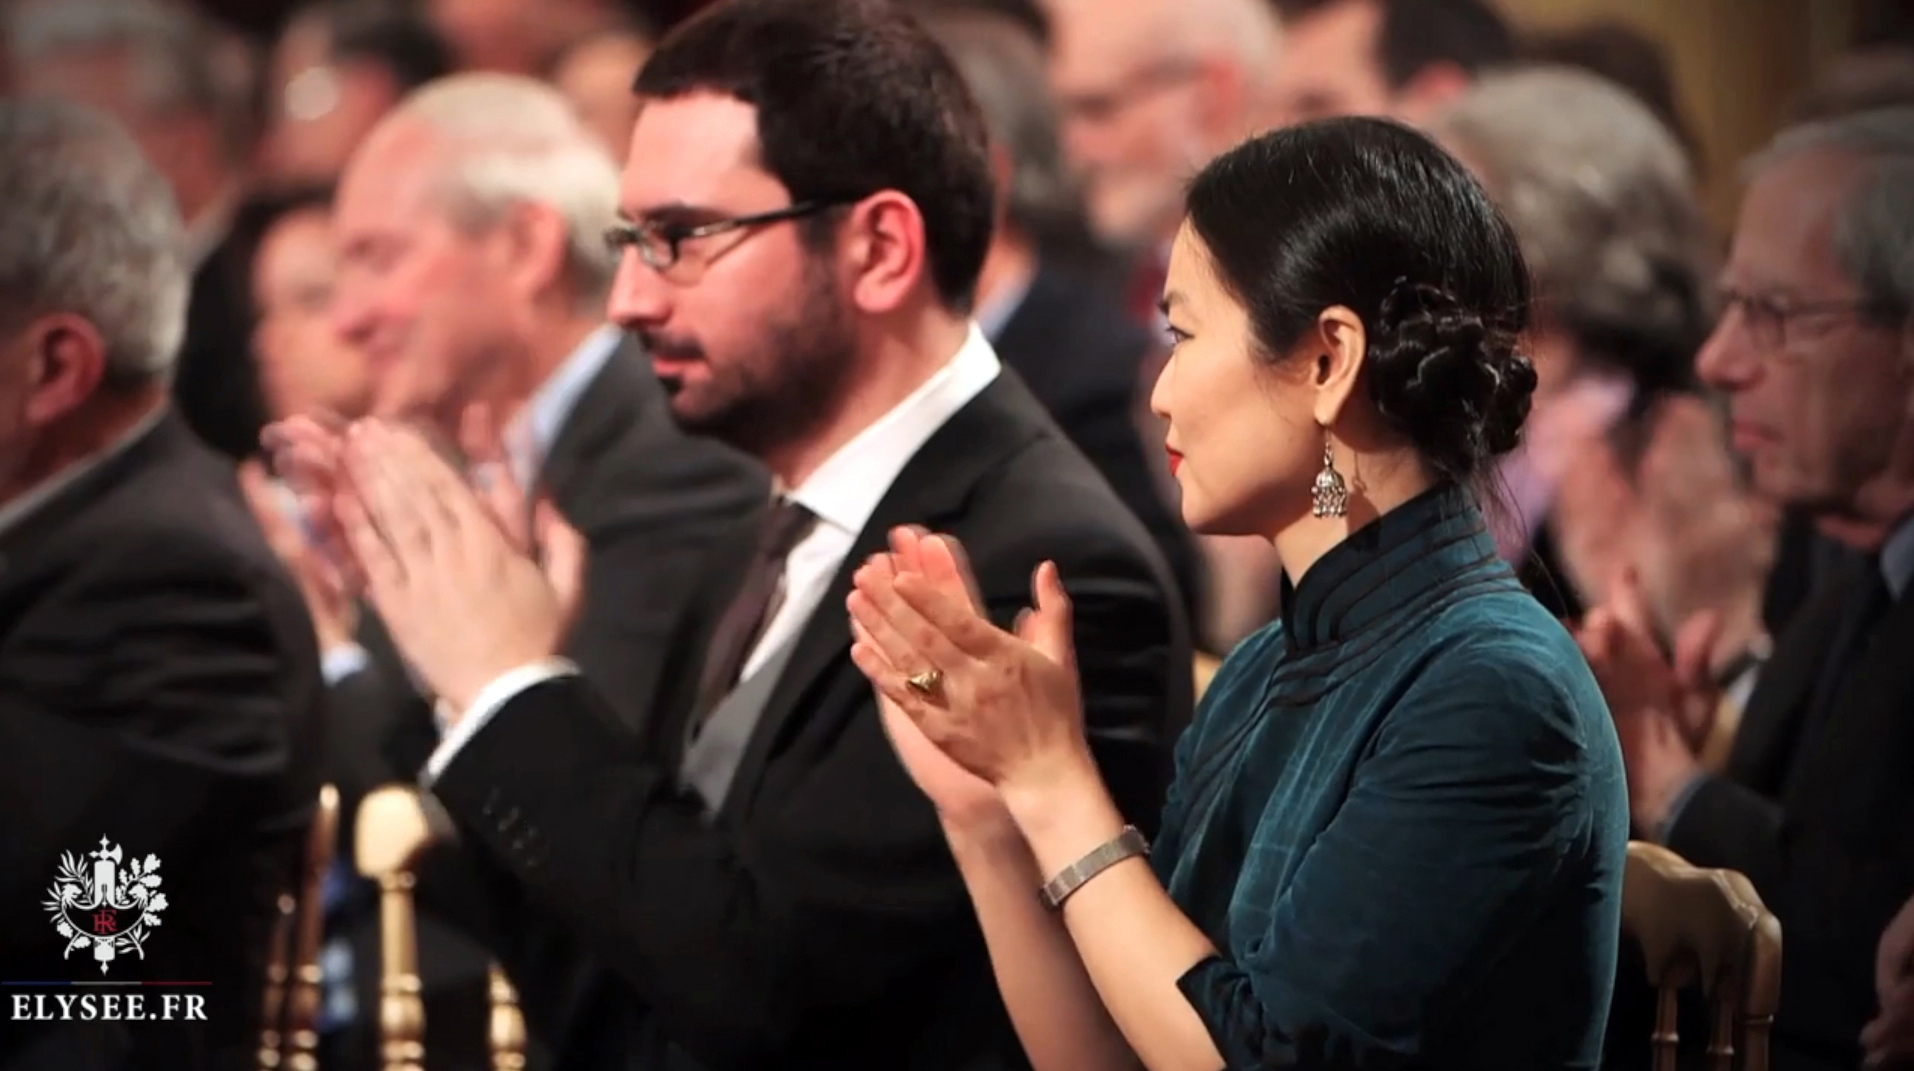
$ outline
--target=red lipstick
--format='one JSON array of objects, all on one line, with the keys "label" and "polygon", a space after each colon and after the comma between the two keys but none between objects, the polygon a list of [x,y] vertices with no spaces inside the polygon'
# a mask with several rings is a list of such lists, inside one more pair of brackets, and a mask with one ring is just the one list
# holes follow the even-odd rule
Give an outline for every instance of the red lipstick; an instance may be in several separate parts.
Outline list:
[{"label": "red lipstick", "polygon": [[1170,474],[1174,477],[1177,473],[1183,460],[1183,455],[1175,449],[1166,447],[1168,459],[1168,466]]}]

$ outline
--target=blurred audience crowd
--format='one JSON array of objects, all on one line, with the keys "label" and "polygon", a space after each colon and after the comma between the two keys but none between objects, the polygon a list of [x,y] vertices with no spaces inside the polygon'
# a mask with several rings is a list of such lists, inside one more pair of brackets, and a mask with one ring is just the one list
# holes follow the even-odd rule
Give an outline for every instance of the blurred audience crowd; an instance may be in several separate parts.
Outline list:
[{"label": "blurred audience crowd", "polygon": [[[268,426],[300,416],[330,428],[367,415],[411,421],[545,496],[585,541],[589,571],[567,654],[616,695],[654,696],[685,674],[677,619],[708,582],[704,553],[763,504],[773,482],[739,426],[708,440],[667,420],[655,369],[733,336],[685,340],[648,330],[644,296],[619,286],[619,173],[703,166],[703,145],[635,144],[637,74],[669,25],[609,0],[316,0],[286,11],[269,38],[170,0],[11,0],[4,9],[6,103],[53,97],[87,109],[0,123],[0,778],[9,813],[38,815],[0,857],[0,943],[6,959],[43,937],[44,853],[114,838],[162,845],[174,913],[155,941],[218,947],[226,1004],[164,1067],[239,1066],[252,1058],[269,889],[297,862],[301,807],[321,780],[343,793],[345,841],[326,881],[322,1066],[340,1071],[380,1067],[377,893],[350,868],[354,808],[378,785],[414,781],[443,742],[432,706],[378,620],[353,594],[260,442]],[[1534,271],[1534,324],[1523,342],[1539,380],[1522,443],[1490,480],[1496,550],[1582,645],[1623,743],[1634,836],[1747,875],[1782,922],[1786,949],[1774,1068],[1848,1070],[1914,1049],[1914,554],[1914,42],[1872,34],[1799,93],[1768,148],[1741,165],[1740,214],[1726,233],[1703,210],[1699,137],[1657,42],[1620,22],[1525,32],[1487,0],[901,0],[931,31],[981,107],[997,201],[975,293],[974,325],[1137,520],[1138,546],[1165,566],[1158,615],[1196,677],[1279,610],[1282,569],[1266,541],[1196,536],[1184,526],[1149,392],[1168,350],[1159,299],[1190,176],[1253,133],[1332,116],[1381,115],[1422,130],[1476,174]],[[631,995],[590,969],[592,929],[500,919],[470,860],[448,852],[420,875],[419,958],[430,1068],[486,1067],[489,965],[506,958],[532,1018],[535,1066],[622,1066],[598,1024]],[[775,424],[841,405],[830,377],[764,363],[760,385],[785,400],[733,419]],[[1647,1067],[1652,1007],[1625,981],[1617,990],[1607,1064]],[[0,1068],[24,1067],[59,1042],[8,1023]],[[735,338],[777,339],[776,311],[749,308]],[[1163,762],[1187,708],[1143,727]],[[776,149],[828,175],[829,141]],[[762,770],[767,791],[821,806]],[[645,260],[673,271],[678,236]]]}]

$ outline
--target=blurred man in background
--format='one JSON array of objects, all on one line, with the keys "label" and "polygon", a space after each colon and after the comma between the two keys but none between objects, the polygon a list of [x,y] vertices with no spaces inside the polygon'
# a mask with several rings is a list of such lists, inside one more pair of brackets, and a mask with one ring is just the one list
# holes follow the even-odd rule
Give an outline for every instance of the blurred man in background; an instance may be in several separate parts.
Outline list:
[{"label": "blurred man in background", "polygon": [[1265,123],[1276,126],[1343,115],[1379,115],[1420,126],[1463,93],[1480,72],[1515,58],[1514,34],[1489,0],[1271,0],[1281,16],[1286,40],[1282,57],[1272,73]]},{"label": "blurred man in background", "polygon": [[274,47],[265,93],[269,114],[258,156],[261,184],[293,187],[335,183],[349,156],[372,128],[410,90],[451,72],[452,59],[448,47],[432,25],[414,12],[376,0],[325,0],[296,10]]},{"label": "blurred man in background", "polygon": [[1787,933],[1782,1000],[1773,1033],[1776,1070],[1854,1068],[1861,1060],[1860,1034],[1875,1010],[1875,955],[1883,930],[1914,888],[1914,706],[1914,495],[1914,200],[1914,108],[1859,113],[1785,132],[1754,162],[1722,283],[1728,307],[1697,360],[1702,379],[1728,394],[1735,447],[1747,457],[1757,492],[1773,503],[1804,511],[1853,550],[1853,559],[1821,581],[1781,634],[1750,696],[1723,774],[1701,768],[1691,726],[1718,702],[1712,683],[1671,669],[1622,607],[1591,610],[1580,636],[1612,709],[1622,743],[1636,828],[1698,865],[1746,873]]},{"label": "blurred man in background", "polygon": [[1183,185],[1204,163],[1253,132],[1259,124],[1266,78],[1275,68],[1276,22],[1265,0],[1055,0],[1050,9],[1055,38],[1051,75],[1067,153],[1082,180],[1090,218],[1104,242],[1148,262],[1151,269],[1135,295],[1142,318],[1151,323],[1160,293],[1160,262],[1181,218]]},{"label": "blurred man in background", "polygon": [[[247,514],[229,464],[198,443],[168,406],[165,387],[183,332],[189,281],[184,230],[167,184],[110,118],[72,104],[43,100],[0,102],[0,815],[0,939],[8,980],[118,980],[191,981],[206,1007],[200,1019],[128,1023],[78,1017],[31,1022],[12,1010],[0,1024],[0,1066],[11,1071],[99,1071],[155,1068],[237,1071],[255,1059],[261,982],[276,897],[291,884],[318,783],[320,680],[313,635],[296,592]],[[99,916],[76,905],[58,933],[42,908],[68,854],[85,859],[86,878],[106,867],[149,897],[105,920],[135,943],[149,915],[160,925],[142,945],[97,943]],[[72,883],[68,904],[98,903]],[[10,1003],[35,994],[10,987]]]},{"label": "blurred man in background", "polygon": [[570,44],[618,23],[625,11],[621,0],[422,0],[427,16],[449,42],[458,68],[467,71],[490,71],[534,76],[550,70],[555,58]]},{"label": "blurred man in background", "polygon": [[570,45],[559,55],[551,70],[550,81],[567,98],[583,123],[596,134],[614,160],[622,163],[626,157],[631,130],[637,119],[638,100],[630,87],[652,48],[652,37],[634,24],[622,24],[600,30]]},{"label": "blurred man in background", "polygon": [[[1182,217],[1184,183],[1213,157],[1256,131],[1263,117],[1267,79],[1276,68],[1280,29],[1266,0],[1057,0],[1049,7],[1055,39],[1050,78],[1068,157],[1079,178],[1095,234],[1128,263],[1119,297],[1133,320],[1160,334],[1164,330],[1159,313],[1168,248]],[[1210,581],[1200,598],[1210,617],[1201,631],[1211,647],[1221,650],[1268,621],[1278,586],[1279,568],[1266,540],[1209,538],[1200,541]],[[1147,365],[1141,378],[1153,382],[1160,356]],[[1145,440],[1161,441],[1155,430]]]},{"label": "blurred man in background", "polygon": [[252,316],[246,296],[250,254],[228,239],[232,216],[244,194],[251,139],[246,102],[237,88],[222,80],[217,36],[186,7],[152,0],[27,0],[11,12],[10,38],[20,91],[93,105],[118,119],[169,183],[186,224],[188,259],[194,273],[186,335],[174,381],[174,396],[187,425],[216,450],[236,458],[254,452],[265,415],[248,347]]},{"label": "blurred man in background", "polygon": [[1124,316],[1116,297],[1083,273],[1054,262],[1042,238],[1071,231],[1081,205],[1064,163],[1039,41],[1009,16],[950,8],[925,16],[933,36],[952,58],[981,107],[990,132],[1000,203],[998,223],[978,282],[977,319],[1003,359],[1022,378],[1153,535],[1177,577],[1194,621],[1203,583],[1196,543],[1164,489],[1154,457],[1162,452],[1155,441],[1145,444],[1139,414],[1142,379],[1156,344],[1145,327]]}]

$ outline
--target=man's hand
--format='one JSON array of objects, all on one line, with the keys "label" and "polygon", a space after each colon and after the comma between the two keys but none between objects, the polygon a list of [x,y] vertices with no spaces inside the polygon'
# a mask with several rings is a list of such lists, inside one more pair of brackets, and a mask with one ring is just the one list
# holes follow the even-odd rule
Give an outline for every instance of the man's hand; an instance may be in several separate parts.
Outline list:
[{"label": "man's hand", "polygon": [[358,586],[350,555],[336,521],[335,497],[341,481],[345,423],[329,417],[300,415],[270,424],[262,433],[261,442],[269,459],[269,470],[294,494],[305,520],[302,540],[336,572],[341,574],[350,589]]},{"label": "man's hand", "polygon": [[[512,545],[489,511],[419,435],[373,422],[359,422],[348,433],[343,451],[345,482],[337,495],[338,517],[348,543],[365,576],[368,595],[400,652],[456,717],[462,716],[484,686],[505,672],[557,653],[567,624],[567,606],[541,568]],[[582,547],[574,541],[557,552],[573,563],[582,562]],[[548,512],[546,537],[563,541],[569,529],[556,529]]]},{"label": "man's hand", "polygon": [[291,499],[291,493],[270,478],[259,461],[249,460],[241,465],[238,476],[248,502],[270,546],[294,578],[304,598],[322,653],[354,643],[357,620],[356,600],[340,570],[315,547],[291,512],[302,507]]},{"label": "man's hand", "polygon": [[489,405],[480,403],[467,407],[460,425],[460,447],[468,462],[472,484],[480,500],[515,550],[533,558],[541,566],[564,606],[567,625],[576,621],[582,603],[584,571],[587,557],[585,539],[564,518],[553,502],[543,494],[534,499],[516,478],[509,463],[504,434]]},{"label": "man's hand", "polygon": [[1576,637],[1595,674],[1615,722],[1627,771],[1633,817],[1638,826],[1651,830],[1662,824],[1680,791],[1702,772],[1697,758],[1699,741],[1705,737],[1720,698],[1708,675],[1706,652],[1713,644],[1707,627],[1691,628],[1674,665],[1665,658],[1653,640],[1639,586],[1632,571],[1623,571],[1611,585],[1608,600],[1586,613]]},{"label": "man's hand", "polygon": [[1879,944],[1876,967],[1876,982],[1880,1013],[1862,1032],[1861,1041],[1866,1054],[1865,1066],[1870,1069],[1914,1069],[1914,899],[1910,899],[1886,929]]}]

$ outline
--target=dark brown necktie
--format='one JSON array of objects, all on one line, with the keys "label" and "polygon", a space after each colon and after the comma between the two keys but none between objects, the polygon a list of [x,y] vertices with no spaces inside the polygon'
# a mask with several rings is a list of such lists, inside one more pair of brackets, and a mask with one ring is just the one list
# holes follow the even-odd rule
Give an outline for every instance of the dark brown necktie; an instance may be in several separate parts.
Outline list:
[{"label": "dark brown necktie", "polygon": [[697,703],[692,722],[693,736],[705,718],[736,685],[750,653],[781,600],[786,558],[812,527],[817,518],[806,507],[789,499],[780,499],[767,515],[741,588],[720,621],[712,637],[701,673]]}]

